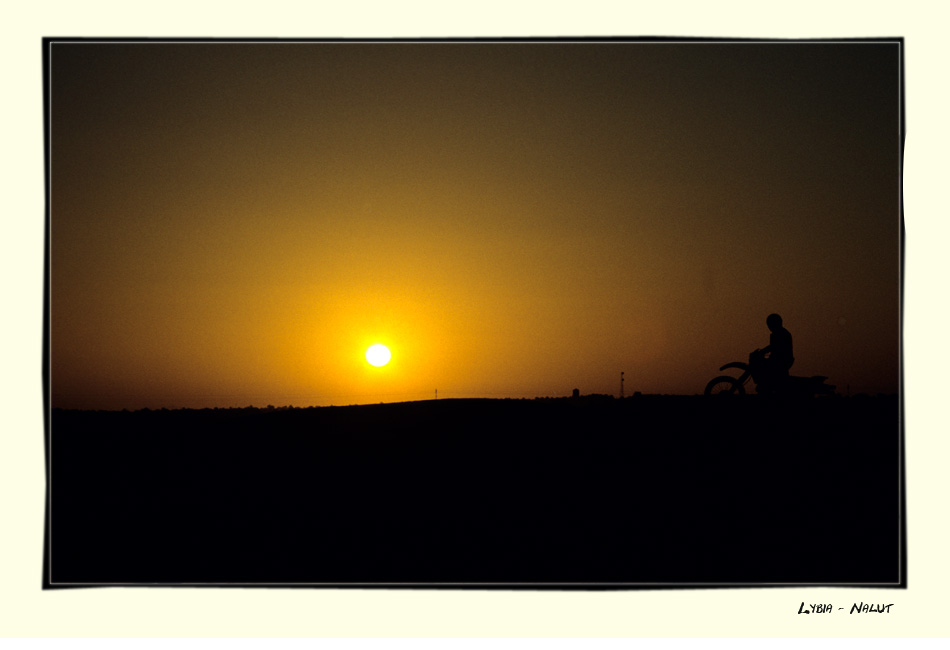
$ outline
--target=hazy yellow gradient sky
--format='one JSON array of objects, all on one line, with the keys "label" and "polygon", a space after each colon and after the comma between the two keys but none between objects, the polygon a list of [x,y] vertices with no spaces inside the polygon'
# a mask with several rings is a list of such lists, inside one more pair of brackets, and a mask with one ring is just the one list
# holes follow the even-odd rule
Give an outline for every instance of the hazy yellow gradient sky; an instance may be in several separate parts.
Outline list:
[{"label": "hazy yellow gradient sky", "polygon": [[[899,378],[900,51],[897,43],[84,43],[53,43],[50,52],[51,389],[54,407],[115,408],[350,404],[441,397],[528,397],[617,391],[624,370],[626,392],[699,394],[721,365],[768,343],[767,314],[778,311],[795,339],[795,375],[824,374],[844,392],[896,392]],[[383,369],[368,365],[363,352],[377,341],[389,345],[394,357]]]}]

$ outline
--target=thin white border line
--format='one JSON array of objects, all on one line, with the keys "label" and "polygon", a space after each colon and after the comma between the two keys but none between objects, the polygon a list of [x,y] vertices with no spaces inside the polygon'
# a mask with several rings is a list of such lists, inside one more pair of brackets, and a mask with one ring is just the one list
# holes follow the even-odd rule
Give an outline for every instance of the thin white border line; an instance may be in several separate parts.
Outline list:
[{"label": "thin white border line", "polygon": [[898,266],[896,270],[898,281],[898,366],[897,371],[898,377],[897,434],[897,475],[898,513],[897,522],[898,576],[901,576],[904,568],[902,560],[905,549],[902,542],[903,534],[901,523],[904,514],[902,504],[907,495],[900,489],[903,482],[904,439],[905,435],[903,424],[903,312],[902,307],[904,278],[901,271],[904,261],[904,240],[902,236],[903,222],[903,197],[902,188],[903,166],[903,103],[905,99],[903,91],[903,76],[904,50],[902,46],[898,53],[897,109],[898,117],[897,129],[898,133],[897,154],[897,218]]},{"label": "thin white border line", "polygon": [[514,44],[537,45],[699,45],[711,46],[724,45],[751,45],[755,46],[772,45],[854,45],[889,44],[900,46],[899,37],[876,37],[872,40],[845,39],[837,40],[784,40],[778,39],[742,41],[650,40],[634,40],[638,38],[662,39],[667,37],[605,37],[589,40],[559,40],[555,37],[541,37],[534,39],[519,37],[508,40],[501,36],[494,40],[476,40],[477,37],[456,39],[447,37],[436,40],[410,39],[406,37],[395,37],[391,39],[352,37],[340,39],[336,38],[290,39],[256,40],[252,37],[242,40],[234,38],[218,40],[202,38],[191,40],[163,40],[159,37],[142,40],[105,40],[96,40],[73,37],[58,39],[52,37],[51,45],[60,44],[80,45],[87,44],[112,45],[224,45],[228,44],[243,45],[298,45],[302,44],[323,45],[464,45],[468,46],[487,45],[497,46]]},{"label": "thin white border line", "polygon": [[488,588],[499,586],[533,586],[556,587],[574,586],[609,587],[649,586],[667,586],[681,588],[716,586],[744,588],[751,587],[795,586],[838,587],[874,586],[891,587],[899,586],[900,582],[841,582],[769,583],[747,582],[737,583],[725,582],[580,582],[331,582],[164,582],[60,582],[51,584],[66,586],[229,586],[290,586],[294,585],[338,587],[342,588],[362,586],[417,586],[421,587],[442,586],[474,586]]},{"label": "thin white border line", "polygon": [[47,201],[46,211],[48,222],[47,280],[48,300],[47,344],[48,356],[47,360],[48,396],[46,419],[49,428],[48,441],[48,459],[47,532],[48,539],[47,558],[49,574],[47,578],[52,585],[53,544],[52,507],[53,501],[53,424],[52,420],[53,386],[52,362],[53,358],[52,342],[53,304],[53,275],[52,271],[53,257],[53,213],[52,188],[54,179],[52,174],[53,154],[52,142],[53,136],[53,116],[52,112],[53,98],[53,42],[49,42],[47,54],[47,86],[48,99],[45,108],[47,112],[47,122],[45,126],[48,139],[46,145],[47,162],[45,172],[48,176]]}]

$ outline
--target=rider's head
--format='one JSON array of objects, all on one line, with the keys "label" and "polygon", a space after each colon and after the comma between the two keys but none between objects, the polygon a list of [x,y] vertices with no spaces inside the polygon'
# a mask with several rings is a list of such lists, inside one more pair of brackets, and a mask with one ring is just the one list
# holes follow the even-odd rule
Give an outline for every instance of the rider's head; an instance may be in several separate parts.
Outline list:
[{"label": "rider's head", "polygon": [[767,325],[769,329],[773,332],[782,327],[782,319],[780,315],[774,313],[767,316]]}]

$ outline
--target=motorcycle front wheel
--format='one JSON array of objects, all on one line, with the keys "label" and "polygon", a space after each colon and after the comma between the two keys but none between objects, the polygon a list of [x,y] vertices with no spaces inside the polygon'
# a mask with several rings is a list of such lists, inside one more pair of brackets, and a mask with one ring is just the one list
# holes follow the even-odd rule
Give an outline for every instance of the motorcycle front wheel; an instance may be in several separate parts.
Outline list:
[{"label": "motorcycle front wheel", "polygon": [[705,387],[704,396],[711,396],[736,395],[741,396],[745,395],[745,390],[742,384],[738,382],[735,378],[728,376],[719,376],[710,381]]}]

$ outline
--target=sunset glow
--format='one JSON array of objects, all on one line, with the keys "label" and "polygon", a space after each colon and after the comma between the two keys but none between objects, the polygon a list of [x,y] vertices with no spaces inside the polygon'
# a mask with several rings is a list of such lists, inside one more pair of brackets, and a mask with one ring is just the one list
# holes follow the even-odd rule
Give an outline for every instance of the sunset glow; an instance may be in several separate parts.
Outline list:
[{"label": "sunset glow", "polygon": [[[440,397],[527,397],[618,392],[622,370],[627,392],[697,394],[725,362],[740,360],[769,341],[764,317],[778,311],[795,339],[795,374],[824,376],[853,392],[897,392],[899,372],[900,172],[898,50],[895,44],[461,43],[161,43],[54,43],[51,54],[50,348],[52,404],[57,407],[119,409],[291,404],[305,406],[428,399],[438,387]],[[398,363],[379,373],[366,348],[377,341],[395,341]]]}]

